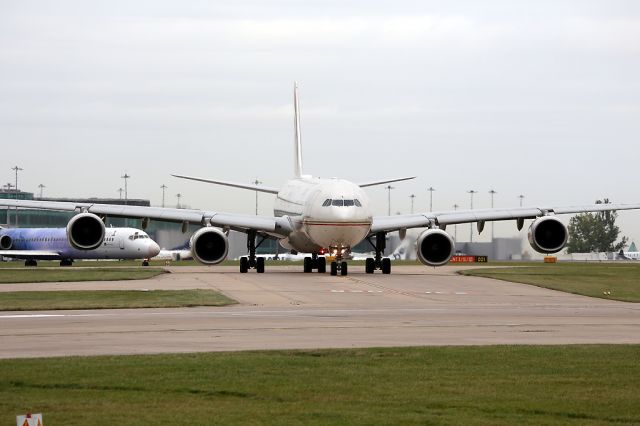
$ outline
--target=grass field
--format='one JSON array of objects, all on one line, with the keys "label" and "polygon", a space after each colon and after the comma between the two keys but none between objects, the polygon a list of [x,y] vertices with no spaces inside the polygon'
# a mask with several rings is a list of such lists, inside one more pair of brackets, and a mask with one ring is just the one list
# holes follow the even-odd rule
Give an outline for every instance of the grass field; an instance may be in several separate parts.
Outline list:
[{"label": "grass field", "polygon": [[0,311],[83,309],[153,308],[185,307],[200,306],[225,306],[236,302],[213,290],[195,290],[153,290],[147,291],[115,290],[61,291],[32,291],[4,292],[0,293]]},{"label": "grass field", "polygon": [[167,272],[159,268],[101,268],[97,269],[77,268],[66,268],[48,269],[37,269],[33,268],[15,269],[0,269],[0,284],[5,283],[24,283],[49,282],[100,281],[133,280],[150,278]]},{"label": "grass field", "polygon": [[449,347],[219,353],[172,355],[0,360],[0,423],[12,425],[16,414],[41,411],[46,425],[91,425],[293,424],[482,424],[487,425],[536,424],[569,424],[584,425],[613,423],[640,424],[640,393],[638,389],[640,346],[541,346]]},{"label": "grass field", "polygon": [[594,297],[633,302],[640,302],[640,263],[620,262],[618,263],[575,263],[537,264],[512,268],[486,268],[461,271],[460,274],[478,276],[534,285],[551,289]]}]

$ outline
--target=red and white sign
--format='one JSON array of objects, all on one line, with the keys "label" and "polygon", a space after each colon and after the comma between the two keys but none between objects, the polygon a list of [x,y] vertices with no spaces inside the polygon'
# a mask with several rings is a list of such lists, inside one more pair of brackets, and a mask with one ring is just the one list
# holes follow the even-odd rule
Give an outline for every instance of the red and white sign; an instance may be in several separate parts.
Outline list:
[{"label": "red and white sign", "polygon": [[23,415],[17,416],[16,426],[43,426],[42,414],[27,414]]}]

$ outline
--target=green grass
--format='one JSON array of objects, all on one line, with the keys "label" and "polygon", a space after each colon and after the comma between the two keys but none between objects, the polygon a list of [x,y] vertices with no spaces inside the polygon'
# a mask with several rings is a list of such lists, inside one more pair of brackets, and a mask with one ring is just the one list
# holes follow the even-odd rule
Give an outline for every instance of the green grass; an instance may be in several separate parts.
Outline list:
[{"label": "green grass", "polygon": [[30,291],[4,292],[0,293],[0,311],[45,310],[54,310],[142,308],[157,308],[207,306],[225,306],[236,302],[215,291],[194,289],[195,290],[104,290],[72,291]]},{"label": "green grass", "polygon": [[25,268],[23,269],[0,269],[0,284],[5,283],[25,283],[48,282],[102,281],[132,280],[147,279],[165,273],[164,269],[154,268],[140,268],[98,268],[94,269],[80,268],[76,269],[70,268],[44,269]]},{"label": "green grass", "polygon": [[46,424],[91,425],[294,424],[457,424],[500,425],[523,424],[640,424],[640,393],[638,389],[640,346],[521,346],[412,348],[217,353],[169,355],[0,360],[0,423],[12,425],[16,414],[42,411]]},{"label": "green grass", "polygon": [[572,263],[542,264],[511,268],[486,268],[460,271],[459,274],[493,278],[508,281],[529,284],[576,294],[632,302],[640,302],[640,263],[633,263],[621,262],[619,263]]}]

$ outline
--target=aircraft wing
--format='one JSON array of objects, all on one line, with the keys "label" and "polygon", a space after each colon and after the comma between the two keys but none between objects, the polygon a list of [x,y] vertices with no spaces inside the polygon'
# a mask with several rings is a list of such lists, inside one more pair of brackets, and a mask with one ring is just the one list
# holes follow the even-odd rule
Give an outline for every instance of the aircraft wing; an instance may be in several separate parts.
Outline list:
[{"label": "aircraft wing", "polygon": [[21,258],[44,259],[49,259],[56,258],[60,257],[59,253],[54,251],[38,250],[0,250],[0,256],[7,257]]},{"label": "aircraft wing", "polygon": [[244,232],[252,230],[276,236],[286,237],[292,231],[293,227],[288,217],[275,217],[238,214],[199,210],[121,205],[41,201],[0,199],[0,205],[4,206],[36,209],[80,212],[84,211],[101,216],[124,217],[176,222],[184,222],[196,224],[203,226],[210,225]]},{"label": "aircraft wing", "polygon": [[462,210],[403,215],[374,217],[370,233],[383,232],[388,232],[397,230],[433,226],[431,225],[442,226],[466,223],[489,221],[516,220],[531,219],[550,214],[568,214],[616,210],[640,209],[640,203],[634,204],[606,204],[605,203],[580,206],[550,207],[525,207],[504,209]]}]

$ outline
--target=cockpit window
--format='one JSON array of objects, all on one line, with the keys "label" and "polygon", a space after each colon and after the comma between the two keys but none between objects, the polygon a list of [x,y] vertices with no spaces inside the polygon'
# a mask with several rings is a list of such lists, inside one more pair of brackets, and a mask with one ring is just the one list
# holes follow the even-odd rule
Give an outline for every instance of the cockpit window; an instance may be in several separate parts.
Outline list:
[{"label": "cockpit window", "polygon": [[358,199],[349,199],[345,200],[341,199],[326,199],[322,205],[323,207],[329,206],[344,207],[342,206],[351,207],[355,206],[359,207],[362,207],[362,205]]}]

